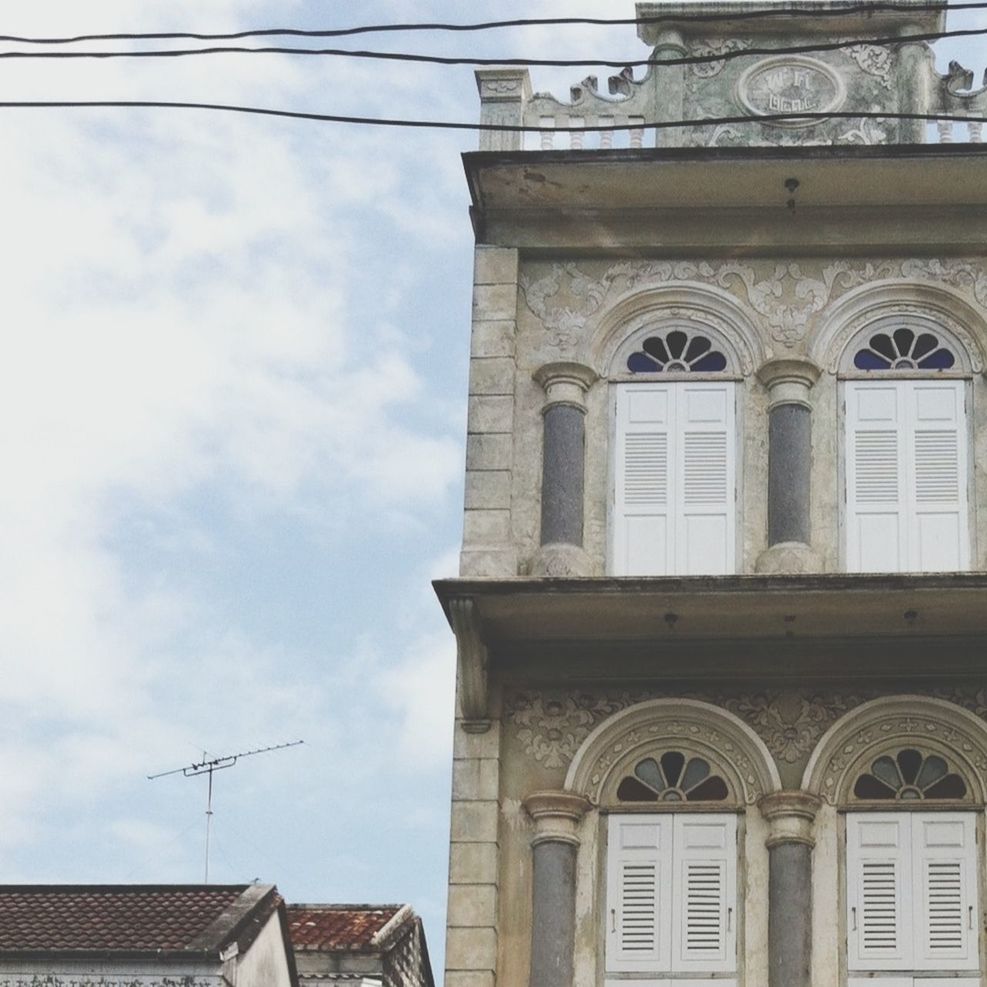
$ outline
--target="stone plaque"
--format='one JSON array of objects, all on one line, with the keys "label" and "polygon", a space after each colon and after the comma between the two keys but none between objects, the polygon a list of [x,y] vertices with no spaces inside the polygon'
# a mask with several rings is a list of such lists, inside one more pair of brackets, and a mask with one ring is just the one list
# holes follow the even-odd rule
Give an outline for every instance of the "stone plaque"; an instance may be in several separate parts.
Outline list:
[{"label": "stone plaque", "polygon": [[[841,108],[845,98],[845,90],[839,77],[828,65],[815,59],[793,56],[778,56],[759,62],[746,71],[738,82],[738,97],[741,104],[749,113],[759,116],[784,113],[828,113]],[[796,127],[812,126],[820,121],[811,119],[794,119],[787,121],[765,121],[779,126]]]}]

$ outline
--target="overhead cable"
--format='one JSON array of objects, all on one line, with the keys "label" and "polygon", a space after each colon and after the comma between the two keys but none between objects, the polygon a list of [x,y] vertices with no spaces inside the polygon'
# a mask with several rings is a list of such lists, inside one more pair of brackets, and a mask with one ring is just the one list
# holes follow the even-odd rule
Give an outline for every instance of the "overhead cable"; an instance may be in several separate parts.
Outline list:
[{"label": "overhead cable", "polygon": [[[938,122],[987,123],[987,116],[981,115],[912,113],[906,112],[848,111],[781,113],[752,116],[739,115],[608,125],[538,127],[431,120],[368,117],[286,110],[233,104],[138,100],[97,100],[77,101],[62,100],[58,101],[0,101],[0,109],[87,108],[146,108],[187,109],[248,114],[321,122],[400,128],[535,133],[575,133],[633,131],[653,131],[733,124],[750,124],[793,121],[840,119],[858,120],[866,119]],[[973,146],[987,150],[987,144]]]},{"label": "overhead cable", "polygon": [[716,62],[754,56],[800,54],[847,49],[859,46],[885,46],[958,37],[987,35],[987,27],[946,31],[773,47],[749,47],[707,54],[636,60],[518,58],[510,57],[488,58],[431,55],[414,53],[322,48],[221,46],[217,47],[185,49],[89,51],[0,51],[0,60],[54,59],[168,58],[224,54],[279,54],[350,58],[436,64],[447,66],[508,66],[631,68],[658,66],[683,66]]},{"label": "overhead cable", "polygon": [[673,23],[729,22],[775,17],[821,18],[889,12],[912,13],[987,9],[987,3],[980,0],[969,2],[950,2],[918,4],[905,4],[885,2],[840,5],[835,7],[796,10],[791,7],[754,7],[749,10],[685,13],[628,18],[559,17],[555,18],[523,18],[459,24],[439,22],[385,23],[333,29],[267,28],[224,33],[182,32],[148,32],[87,34],[57,37],[32,37],[0,34],[0,41],[30,44],[65,44],[94,41],[161,40],[191,40],[214,41],[273,36],[316,37],[341,37],[372,33],[427,31],[454,32],[474,32],[499,29],[534,26],[610,26]]}]

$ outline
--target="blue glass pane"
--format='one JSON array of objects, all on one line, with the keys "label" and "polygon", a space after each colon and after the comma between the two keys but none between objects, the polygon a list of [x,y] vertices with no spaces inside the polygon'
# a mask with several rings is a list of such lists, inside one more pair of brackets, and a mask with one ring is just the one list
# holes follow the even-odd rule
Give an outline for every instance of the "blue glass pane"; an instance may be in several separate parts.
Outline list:
[{"label": "blue glass pane", "polygon": [[881,333],[871,337],[869,344],[870,349],[887,358],[889,363],[893,362],[896,358],[898,354],[890,338],[885,334]]},{"label": "blue glass pane", "polygon": [[658,371],[662,368],[653,360],[642,353],[634,353],[629,358],[627,362],[627,368],[632,373],[649,373]]},{"label": "blue glass pane", "polygon": [[691,363],[713,347],[709,339],[701,336],[696,336],[690,341],[685,354],[685,358],[686,362]]},{"label": "blue glass pane", "polygon": [[854,365],[857,369],[864,370],[881,370],[890,368],[890,361],[867,349],[862,349],[855,354]]},{"label": "blue glass pane", "polygon": [[906,356],[910,354],[912,345],[915,339],[915,334],[909,329],[905,328],[901,328],[893,332],[894,342],[898,351],[901,356]]},{"label": "blue glass pane", "polygon": [[939,342],[936,336],[930,333],[922,333],[916,341],[911,354],[914,360],[919,360],[939,346]]},{"label": "blue glass pane", "polygon": [[638,763],[635,768],[634,773],[641,781],[648,785],[656,791],[663,791],[667,786],[665,779],[657,762],[653,758],[648,758]]},{"label": "blue glass pane", "polygon": [[923,359],[918,361],[918,366],[923,369],[931,369],[942,370],[952,368],[955,362],[955,356],[948,350],[943,348],[937,350]]},{"label": "blue glass pane", "polygon": [[682,356],[688,337],[684,332],[676,330],[667,334],[666,341],[669,352],[674,359],[678,359]]},{"label": "blue glass pane", "polygon": [[669,362],[670,358],[668,351],[663,340],[659,337],[650,337],[643,342],[642,349],[656,360],[663,365]]},{"label": "blue glass pane", "polygon": [[691,366],[692,370],[698,372],[718,372],[726,369],[726,359],[724,355],[716,350],[702,357]]},{"label": "blue glass pane", "polygon": [[678,785],[680,773],[685,762],[685,757],[681,752],[675,751],[671,751],[661,755],[661,764],[669,786],[674,786]]}]

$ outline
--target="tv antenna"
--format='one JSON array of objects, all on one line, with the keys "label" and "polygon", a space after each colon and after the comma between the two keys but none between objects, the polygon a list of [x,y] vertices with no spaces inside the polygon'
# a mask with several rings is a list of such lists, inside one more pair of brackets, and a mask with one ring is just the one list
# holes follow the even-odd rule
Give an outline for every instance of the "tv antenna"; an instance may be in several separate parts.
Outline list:
[{"label": "tv antenna", "polygon": [[206,759],[207,752],[203,751],[203,760],[186,766],[161,772],[147,776],[148,781],[171,775],[181,774],[185,777],[208,775],[207,802],[206,811],[204,883],[208,883],[211,821],[213,813],[212,807],[213,779],[213,772],[233,767],[242,758],[297,746],[304,743],[303,739],[271,746],[240,752],[211,759]]}]

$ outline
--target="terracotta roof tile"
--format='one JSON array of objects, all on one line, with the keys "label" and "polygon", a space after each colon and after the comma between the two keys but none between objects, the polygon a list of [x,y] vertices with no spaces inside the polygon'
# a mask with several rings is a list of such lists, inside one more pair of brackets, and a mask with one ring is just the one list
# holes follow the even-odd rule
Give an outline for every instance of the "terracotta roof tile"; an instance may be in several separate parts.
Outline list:
[{"label": "terracotta roof tile", "polygon": [[398,912],[402,906],[394,905],[379,906],[361,905],[288,905],[289,931],[295,950],[355,951],[371,947],[373,938]]},{"label": "terracotta roof tile", "polygon": [[0,951],[118,950],[122,951],[183,950],[240,897],[246,886],[72,886],[0,886]]}]

